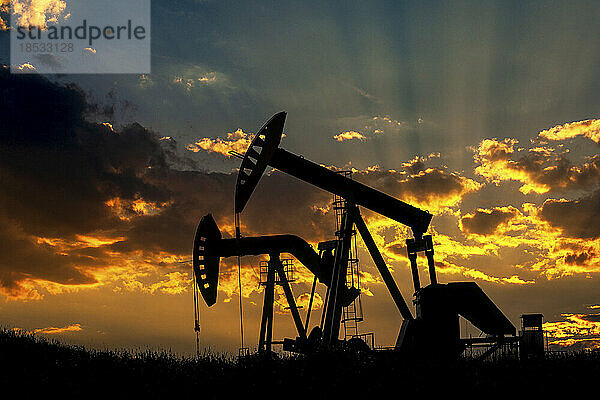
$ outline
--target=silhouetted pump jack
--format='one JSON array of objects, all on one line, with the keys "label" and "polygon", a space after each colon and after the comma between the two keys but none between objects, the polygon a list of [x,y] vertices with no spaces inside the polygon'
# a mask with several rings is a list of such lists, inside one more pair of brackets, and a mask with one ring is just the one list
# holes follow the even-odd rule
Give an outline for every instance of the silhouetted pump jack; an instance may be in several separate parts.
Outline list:
[{"label": "silhouetted pump jack", "polygon": [[[310,336],[320,336],[319,340],[326,344],[338,342],[342,307],[355,296],[347,286],[346,277],[352,231],[357,228],[403,320],[394,349],[407,353],[448,358],[456,357],[466,345],[460,337],[459,314],[490,337],[493,344],[515,341],[504,336],[515,335],[516,330],[512,324],[474,282],[438,283],[435,269],[433,241],[431,235],[425,235],[432,218],[431,214],[354,180],[279,148],[286,116],[285,111],[274,115],[257,133],[243,157],[237,179],[235,197],[235,212],[241,214],[267,167],[272,167],[343,198],[345,202],[338,239],[329,242],[329,261],[325,264],[323,254],[317,255],[303,239],[288,235],[239,239],[221,239],[215,224],[204,217],[198,228],[194,245],[194,266],[199,287],[208,306],[213,305],[216,299],[218,274],[218,257],[245,254],[270,254],[274,272],[283,280],[279,258],[281,252],[291,253],[313,273],[318,280],[327,285],[322,332],[315,330]],[[376,245],[360,213],[359,207],[364,207],[410,227],[414,237],[406,240],[407,251],[411,266],[417,316],[413,316]],[[267,342],[266,327],[273,321],[268,309],[272,307],[272,289],[267,284],[261,329],[261,345]],[[302,352],[308,326],[299,323],[299,316],[294,316],[299,334],[295,344],[288,340],[283,349]],[[426,253],[430,284],[421,288],[417,259],[418,252]]]},{"label": "silhouetted pump jack", "polygon": [[[202,218],[197,228],[194,242],[193,261],[193,267],[199,289],[207,305],[212,306],[216,303],[220,258],[242,255],[269,255],[268,268],[259,343],[259,349],[271,351],[274,293],[275,283],[283,287],[298,334],[296,341],[286,342],[296,350],[301,351],[306,347],[309,319],[303,324],[280,258],[281,253],[291,254],[307,268],[318,280],[330,287],[334,261],[327,241],[319,245],[320,251],[319,255],[304,239],[294,235],[276,235],[222,239],[220,231],[212,215],[208,214]],[[340,294],[341,304],[347,305],[354,300],[359,293],[356,289],[344,287]],[[314,296],[314,284],[311,297]]]}]

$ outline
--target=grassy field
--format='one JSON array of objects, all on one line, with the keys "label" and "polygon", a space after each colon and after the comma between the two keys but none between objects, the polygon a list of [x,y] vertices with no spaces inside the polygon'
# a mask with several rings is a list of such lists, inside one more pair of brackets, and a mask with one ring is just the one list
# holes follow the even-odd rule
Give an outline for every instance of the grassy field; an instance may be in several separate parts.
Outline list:
[{"label": "grassy field", "polygon": [[358,354],[346,352],[321,353],[303,357],[282,357],[271,359],[256,356],[240,361],[217,355],[206,354],[199,358],[181,358],[167,352],[96,351],[48,340],[24,333],[5,330],[0,332],[0,382],[3,388],[15,388],[19,398],[48,397],[55,394],[63,398],[100,398],[121,399],[144,398],[187,398],[194,396],[203,399],[221,398],[225,399],[238,398],[319,399],[324,397],[381,399],[409,395],[433,395],[496,396],[551,395],[553,399],[559,393],[582,394],[594,386],[600,374],[600,353],[567,353],[525,363],[514,360],[484,362],[461,360],[451,363],[408,361],[402,360],[391,354]]}]

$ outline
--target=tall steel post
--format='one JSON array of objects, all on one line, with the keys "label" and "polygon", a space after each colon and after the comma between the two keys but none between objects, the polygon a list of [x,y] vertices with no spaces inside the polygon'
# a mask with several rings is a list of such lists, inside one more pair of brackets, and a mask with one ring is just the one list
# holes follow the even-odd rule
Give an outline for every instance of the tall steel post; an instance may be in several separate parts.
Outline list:
[{"label": "tall steel post", "polygon": [[351,242],[350,240],[353,227],[354,213],[354,207],[346,207],[342,219],[342,223],[340,229],[341,236],[334,254],[335,259],[332,274],[330,289],[326,311],[323,336],[325,340],[331,343],[338,339],[342,309],[342,303],[339,298],[339,294],[346,285],[346,273],[348,262],[348,258]]},{"label": "tall steel post", "polygon": [[259,337],[259,350],[265,350],[269,353],[271,351],[272,339],[273,313],[275,279],[275,271],[269,262],[267,272],[267,281],[265,286],[265,290],[263,307],[261,325]]}]

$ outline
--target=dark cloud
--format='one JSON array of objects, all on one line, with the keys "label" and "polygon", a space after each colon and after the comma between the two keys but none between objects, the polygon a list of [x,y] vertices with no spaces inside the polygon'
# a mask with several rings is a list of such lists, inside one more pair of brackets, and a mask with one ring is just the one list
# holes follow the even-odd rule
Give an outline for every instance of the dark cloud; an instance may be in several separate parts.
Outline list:
[{"label": "dark cloud", "polygon": [[130,125],[117,134],[104,125],[87,122],[84,117],[89,110],[83,93],[73,86],[56,85],[38,76],[14,76],[3,70],[0,74],[1,87],[0,108],[0,132],[2,180],[4,195],[0,196],[1,214],[18,218],[25,232],[36,235],[57,236],[119,227],[122,223],[104,204],[113,197],[129,199],[140,197],[150,201],[165,202],[169,197],[169,192],[150,183],[144,178],[152,168],[166,169],[165,152],[152,134],[139,125]]},{"label": "dark cloud", "polygon": [[567,264],[574,265],[586,265],[588,261],[594,258],[595,254],[595,253],[591,251],[588,253],[589,252],[575,253],[569,254],[565,256],[565,261]]},{"label": "dark cloud", "polygon": [[17,283],[26,277],[33,276],[40,279],[66,284],[87,284],[96,282],[94,278],[74,268],[72,262],[77,261],[79,257],[67,257],[57,254],[48,246],[39,245],[33,238],[25,234],[19,226],[18,221],[12,220],[2,220],[2,229],[0,229],[0,288],[10,296],[18,297],[22,289]]},{"label": "dark cloud", "polygon": [[[212,213],[226,234],[233,232],[233,201],[236,173],[213,173],[189,170],[191,163],[175,154],[176,145],[172,139],[165,139],[135,123],[115,131],[107,125],[90,121],[90,114],[99,110],[88,103],[85,94],[75,86],[55,84],[38,75],[12,75],[2,69],[0,77],[0,182],[3,188],[0,198],[0,213],[3,253],[0,259],[0,289],[17,291],[19,283],[26,279],[42,279],[63,284],[93,283],[94,279],[85,272],[87,268],[111,266],[115,253],[125,255],[131,251],[162,252],[181,255],[189,254],[196,225],[203,214]],[[334,219],[329,211],[330,195],[311,186],[279,173],[273,173],[262,180],[242,217],[244,235],[291,233],[300,235],[310,240],[318,240],[333,233]],[[74,245],[81,235],[124,238],[115,242],[98,246]],[[46,238],[61,241],[59,246],[50,245],[39,238]]]},{"label": "dark cloud", "polygon": [[3,190],[0,196],[0,218],[3,222],[3,244],[6,248],[0,261],[3,288],[9,288],[22,279],[31,278],[43,279],[66,284],[90,283],[94,280],[76,267],[93,264],[90,257],[73,251],[58,255],[56,248],[38,242],[38,238],[59,238],[65,241],[75,241],[78,235],[86,235],[101,231],[118,236],[132,227],[109,208],[106,203],[115,198],[131,202],[140,199],[148,202],[163,203],[170,201],[172,194],[169,188],[157,184],[150,179],[152,174],[169,171],[168,158],[173,156],[163,147],[155,134],[136,124],[127,126],[117,133],[103,124],[88,122],[86,116],[95,109],[87,104],[85,95],[76,86],[55,84],[38,75],[10,75],[7,70],[0,70],[0,178]]},{"label": "dark cloud", "polygon": [[596,155],[591,157],[585,162],[580,165],[575,165],[568,159],[563,156],[549,157],[546,154],[538,152],[530,152],[529,154],[519,159],[514,165],[515,170],[526,172],[534,182],[547,186],[552,190],[563,189],[585,189],[594,184],[600,182],[600,155]]},{"label": "dark cloud", "polygon": [[562,228],[567,236],[576,238],[593,239],[600,237],[600,225],[596,222],[600,220],[600,190],[596,190],[592,195],[574,200],[560,200],[550,199],[545,201],[542,206],[539,213],[540,217],[555,227]]},{"label": "dark cloud", "polygon": [[418,168],[415,174],[409,174],[404,171],[383,170],[372,170],[360,171],[354,174],[355,179],[400,199],[409,202],[415,202],[422,206],[435,208],[440,205],[453,206],[460,202],[466,193],[477,190],[481,187],[479,183],[442,168],[425,168],[421,161],[411,164],[409,168]]},{"label": "dark cloud", "polygon": [[407,255],[407,249],[405,245],[400,244],[396,243],[388,246],[385,249],[397,255],[406,257]]},{"label": "dark cloud", "polygon": [[583,318],[581,319],[587,320],[585,321],[600,323],[600,314],[589,314],[581,317]]},{"label": "dark cloud", "polygon": [[497,207],[490,210],[484,209],[477,209],[474,213],[465,215],[460,221],[460,225],[463,232],[472,234],[485,235],[493,234],[496,230],[498,226],[507,222],[513,218],[518,214],[518,210],[512,207]]},{"label": "dark cloud", "polygon": [[529,149],[523,154],[521,149],[515,151],[514,147],[518,141],[511,139],[505,139],[501,141],[494,139],[484,139],[478,146],[474,159],[477,165],[475,172],[493,181],[512,180],[520,181],[523,185],[521,191],[525,193],[532,191],[539,193],[566,190],[587,190],[590,186],[600,184],[600,154],[589,157],[582,163],[577,165],[567,158],[565,153],[556,153],[555,149],[544,147],[534,147]]}]

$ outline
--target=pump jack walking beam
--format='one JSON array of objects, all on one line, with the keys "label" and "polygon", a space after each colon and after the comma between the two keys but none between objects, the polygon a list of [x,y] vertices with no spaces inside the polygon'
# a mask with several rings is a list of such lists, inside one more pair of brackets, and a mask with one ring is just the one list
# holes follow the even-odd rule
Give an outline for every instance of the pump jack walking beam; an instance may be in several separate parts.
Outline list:
[{"label": "pump jack walking beam", "polygon": [[329,192],[339,195],[349,202],[369,209],[410,227],[415,237],[420,239],[427,229],[432,218],[431,214],[377,190],[341,175],[322,166],[300,157],[278,147],[282,136],[286,113],[280,112],[272,117],[261,129],[251,143],[243,158],[238,175],[235,197],[235,212],[241,214],[251,195],[268,165]]}]

